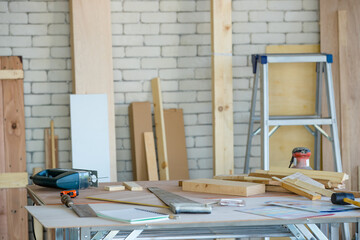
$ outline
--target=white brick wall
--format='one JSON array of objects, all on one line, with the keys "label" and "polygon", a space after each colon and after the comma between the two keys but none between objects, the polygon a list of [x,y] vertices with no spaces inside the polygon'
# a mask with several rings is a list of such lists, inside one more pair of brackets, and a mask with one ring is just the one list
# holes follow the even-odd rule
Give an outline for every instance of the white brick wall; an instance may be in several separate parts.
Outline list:
[{"label": "white brick wall", "polygon": [[[211,63],[210,0],[179,1],[167,0],[113,0],[111,5],[112,19],[114,80],[117,147],[117,165],[119,180],[131,180],[131,157],[128,121],[128,104],[134,101],[152,101],[150,78],[159,76],[162,80],[163,99],[165,107],[176,107],[183,108],[190,173],[191,177],[210,177],[212,173],[212,125],[211,102]],[[59,136],[60,167],[70,167],[71,145],[70,136],[69,96],[72,82],[68,0],[6,1],[0,1],[0,55],[23,55],[25,74],[24,83],[28,172],[35,166],[44,166],[43,128],[49,127],[50,119],[55,119],[56,132]],[[319,0],[233,0],[233,73],[234,101],[235,161],[236,173],[241,173],[243,168],[253,75],[249,58],[251,54],[264,52],[267,44],[319,44]],[[260,167],[259,159],[260,153],[259,140],[255,139],[255,146],[252,150],[252,158],[251,167]]]}]

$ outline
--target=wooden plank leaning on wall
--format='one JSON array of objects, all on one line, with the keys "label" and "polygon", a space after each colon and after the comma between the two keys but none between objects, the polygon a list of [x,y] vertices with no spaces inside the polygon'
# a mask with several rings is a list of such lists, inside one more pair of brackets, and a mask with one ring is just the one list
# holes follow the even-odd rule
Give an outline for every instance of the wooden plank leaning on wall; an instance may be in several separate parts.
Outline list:
[{"label": "wooden plank leaning on wall", "polygon": [[[25,132],[24,102],[23,79],[1,79],[0,82],[0,173],[22,172],[26,172]],[[28,218],[27,213],[24,207],[27,205],[27,195],[26,190],[23,186],[22,188],[4,189],[0,189],[0,239],[28,239]],[[19,70],[23,69],[21,57],[16,57],[0,57],[0,71],[3,69],[8,70],[12,69]]]},{"label": "wooden plank leaning on wall", "polygon": [[71,38],[73,82],[73,93],[78,94],[107,94],[108,102],[109,135],[110,155],[110,181],[117,181],[116,149],[115,126],[114,99],[113,73],[112,52],[111,12],[110,5],[110,0],[70,0],[69,4],[71,20]]},{"label": "wooden plank leaning on wall", "polygon": [[233,174],[234,170],[234,162],[233,109],[232,61],[232,26],[231,9],[232,0],[212,0],[211,3],[212,52],[212,98],[213,104],[212,108],[213,112],[213,156],[214,162],[213,167],[214,171],[214,175],[225,174]]}]

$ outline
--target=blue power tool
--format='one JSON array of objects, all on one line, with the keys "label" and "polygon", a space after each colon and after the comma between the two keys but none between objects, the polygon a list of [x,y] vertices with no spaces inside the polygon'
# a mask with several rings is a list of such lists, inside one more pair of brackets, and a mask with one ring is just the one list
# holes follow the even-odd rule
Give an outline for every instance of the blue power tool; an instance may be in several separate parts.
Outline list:
[{"label": "blue power tool", "polygon": [[53,169],[47,169],[40,172],[35,175],[29,178],[32,179],[33,183],[40,186],[56,188],[63,189],[85,189],[89,187],[97,187],[98,185],[97,171],[92,170],[76,169],[64,169],[57,168]]}]

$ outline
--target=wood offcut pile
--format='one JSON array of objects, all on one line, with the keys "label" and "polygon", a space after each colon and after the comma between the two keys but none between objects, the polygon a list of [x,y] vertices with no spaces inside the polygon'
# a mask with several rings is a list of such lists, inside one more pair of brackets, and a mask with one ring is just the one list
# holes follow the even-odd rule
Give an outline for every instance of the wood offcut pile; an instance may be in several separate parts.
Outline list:
[{"label": "wood offcut pile", "polygon": [[[311,170],[288,168],[273,168],[269,171],[261,170],[257,170],[253,173],[240,175],[220,175],[213,177],[216,179],[244,182],[260,183],[265,184],[267,192],[291,192],[308,198],[312,200],[321,199],[321,195],[331,198],[331,194],[335,192],[350,192],[345,190],[345,181],[349,179],[349,176],[345,173]],[[352,192],[356,197],[360,197],[359,192]]]}]

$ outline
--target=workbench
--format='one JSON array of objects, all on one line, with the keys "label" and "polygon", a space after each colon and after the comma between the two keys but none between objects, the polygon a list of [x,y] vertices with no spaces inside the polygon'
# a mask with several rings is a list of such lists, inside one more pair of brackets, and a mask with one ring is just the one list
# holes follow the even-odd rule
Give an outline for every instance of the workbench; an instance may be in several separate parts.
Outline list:
[{"label": "workbench", "polygon": [[[250,197],[245,197],[189,192],[183,192],[176,181],[136,182],[144,187],[144,191],[122,191],[110,192],[103,189],[103,185],[117,185],[121,183],[102,183],[99,187],[80,190],[80,195],[74,199],[74,204],[89,204],[95,211],[100,210],[119,209],[132,207],[136,205],[112,203],[87,199],[86,196],[94,196],[102,198],[108,198],[132,202],[139,202],[158,205],[164,205],[158,198],[148,191],[145,187],[158,187],[202,203],[212,203],[219,199],[229,198],[244,199],[246,203],[246,207],[234,207],[213,205],[212,214],[179,214],[179,218],[140,224],[131,224],[108,220],[101,218],[80,218],[71,210],[60,204],[60,190],[31,185],[27,187],[30,196],[38,206],[27,206],[26,208],[32,217],[39,221],[42,226],[48,229],[55,229],[57,239],[113,239],[169,239],[233,238],[250,237],[282,237],[291,236],[297,239],[309,239],[313,236],[319,239],[327,239],[318,227],[320,223],[323,229],[328,230],[329,239],[338,239],[340,223],[360,223],[360,211],[355,210],[343,212],[338,212],[333,215],[313,218],[291,219],[278,219],[236,211],[241,209],[252,208],[262,205],[267,201],[294,200],[305,200],[305,198],[296,195],[285,193],[269,193],[261,194]],[[169,208],[141,207],[142,208],[171,214]],[[309,232],[305,226],[309,227],[313,232]],[[330,201],[326,199],[320,201]]]}]

